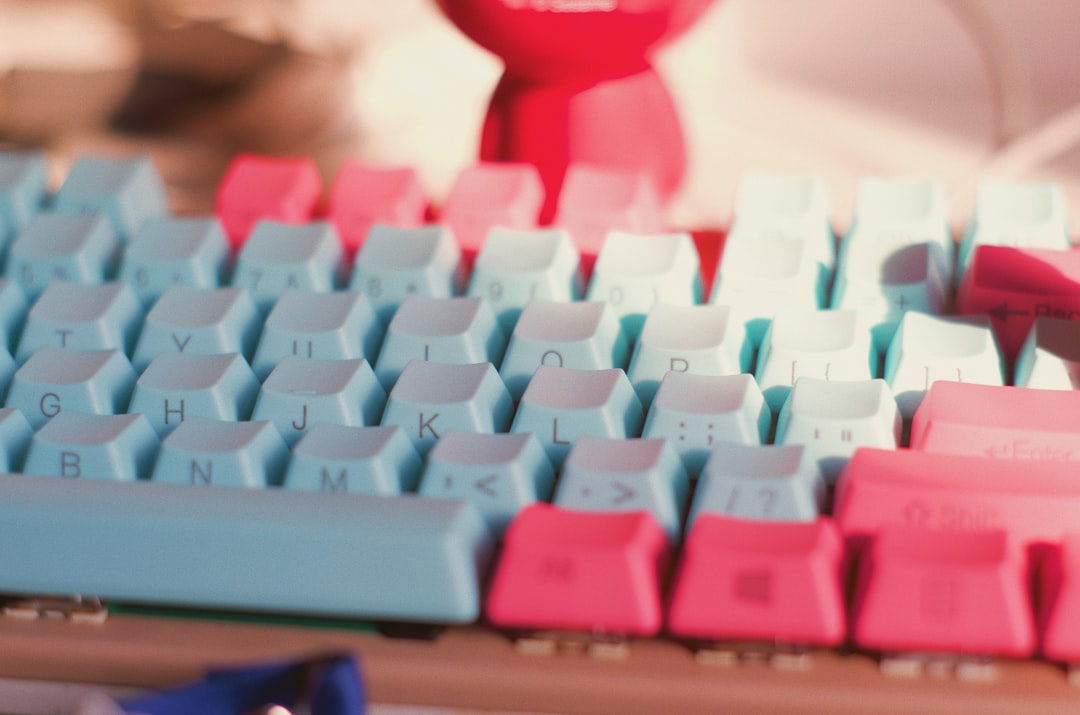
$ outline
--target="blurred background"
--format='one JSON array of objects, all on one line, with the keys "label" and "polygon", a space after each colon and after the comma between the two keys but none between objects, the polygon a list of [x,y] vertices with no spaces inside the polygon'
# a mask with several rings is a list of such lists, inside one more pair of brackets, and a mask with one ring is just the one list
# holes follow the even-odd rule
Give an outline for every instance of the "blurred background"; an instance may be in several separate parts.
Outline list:
[{"label": "blurred background", "polygon": [[[474,159],[487,98],[501,71],[499,61],[459,35],[430,0],[0,0],[0,145],[45,146],[52,152],[58,179],[76,153],[152,153],[168,182],[177,211],[207,211],[226,161],[238,151],[313,156],[328,183],[345,158],[417,167],[436,203],[444,196],[455,174]],[[1073,207],[1080,204],[1080,4],[1073,0],[719,0],[693,30],[660,51],[655,59],[679,106],[690,147],[689,175],[669,210],[674,227],[721,227],[728,221],[736,180],[747,169],[816,173],[827,179],[839,230],[850,217],[854,180],[865,174],[937,177],[945,184],[958,225],[968,214],[977,181],[986,175],[1061,181]]]}]

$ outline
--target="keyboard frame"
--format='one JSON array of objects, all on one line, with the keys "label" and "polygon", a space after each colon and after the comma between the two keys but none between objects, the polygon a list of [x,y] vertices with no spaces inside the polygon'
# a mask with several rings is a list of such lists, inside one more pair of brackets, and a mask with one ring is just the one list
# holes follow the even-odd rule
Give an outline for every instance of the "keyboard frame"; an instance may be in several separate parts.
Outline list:
[{"label": "keyboard frame", "polygon": [[104,623],[81,623],[58,619],[21,620],[9,617],[0,619],[0,675],[12,678],[144,688],[168,687],[196,679],[211,667],[340,651],[358,655],[371,702],[482,710],[563,713],[570,715],[716,712],[833,714],[886,713],[1013,715],[1019,712],[1074,713],[1080,710],[1080,690],[1069,684],[1065,667],[1043,661],[998,661],[999,676],[994,682],[965,682],[933,674],[910,678],[882,674],[876,656],[832,650],[813,651],[810,670],[784,670],[757,661],[733,666],[699,663],[689,646],[664,638],[631,641],[628,657],[621,660],[564,652],[549,655],[520,653],[508,636],[483,626],[449,627],[431,641],[314,625],[283,625],[124,613],[110,614]]}]

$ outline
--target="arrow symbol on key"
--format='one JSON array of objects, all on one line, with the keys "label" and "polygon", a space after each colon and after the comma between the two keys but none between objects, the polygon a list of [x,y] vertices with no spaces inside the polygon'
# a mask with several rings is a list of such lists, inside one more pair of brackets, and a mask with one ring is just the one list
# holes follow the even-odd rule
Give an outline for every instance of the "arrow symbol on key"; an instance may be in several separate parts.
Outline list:
[{"label": "arrow symbol on key", "polygon": [[1030,314],[1030,311],[1023,310],[1009,309],[1007,301],[1002,303],[987,310],[987,313],[992,317],[1001,322],[1007,322],[1009,315],[1026,315]]},{"label": "arrow symbol on key", "polygon": [[633,489],[617,481],[615,481],[610,484],[620,494],[612,500],[612,504],[616,505],[620,505],[629,501],[636,497],[636,491]]},{"label": "arrow symbol on key", "polygon": [[475,488],[489,496],[494,497],[498,496],[498,492],[489,486],[498,479],[498,474],[491,474],[478,480],[474,484]]}]

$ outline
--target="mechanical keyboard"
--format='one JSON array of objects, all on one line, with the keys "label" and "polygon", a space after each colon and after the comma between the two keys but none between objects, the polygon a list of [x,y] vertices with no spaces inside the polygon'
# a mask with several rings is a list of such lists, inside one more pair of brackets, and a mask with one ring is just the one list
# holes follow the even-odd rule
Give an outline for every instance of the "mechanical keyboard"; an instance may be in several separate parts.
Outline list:
[{"label": "mechanical keyboard", "polygon": [[544,187],[528,164],[479,164],[464,171],[441,206],[432,206],[413,171],[347,164],[328,188],[307,159],[238,155],[218,185],[213,215],[171,215],[165,183],[146,157],[80,158],[59,187],[49,186],[44,152],[0,152],[0,384],[0,593],[0,676],[139,687],[173,685],[213,665],[339,649],[360,654],[375,701],[538,712],[1017,712],[1073,712],[1080,703],[1069,665],[1080,658],[1080,490],[1071,465],[1079,459],[1080,269],[1066,229],[1064,200],[1054,184],[983,183],[971,221],[954,242],[941,188],[932,181],[868,178],[860,182],[850,230],[834,237],[822,184],[810,177],[749,174],[740,185],[730,230],[685,232],[664,225],[647,177],[582,165],[571,167],[550,224],[540,225]]}]

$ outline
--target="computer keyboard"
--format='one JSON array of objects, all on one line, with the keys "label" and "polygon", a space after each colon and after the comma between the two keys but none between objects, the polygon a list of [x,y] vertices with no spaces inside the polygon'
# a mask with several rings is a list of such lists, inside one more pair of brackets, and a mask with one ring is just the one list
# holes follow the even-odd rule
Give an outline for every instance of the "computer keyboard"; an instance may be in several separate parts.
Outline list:
[{"label": "computer keyboard", "polygon": [[823,185],[811,178],[751,175],[742,183],[727,236],[663,227],[653,191],[642,177],[584,166],[573,167],[551,225],[537,226],[544,191],[527,165],[481,164],[465,171],[443,206],[431,207],[414,173],[348,164],[328,189],[307,160],[239,156],[221,181],[214,216],[170,216],[164,184],[147,158],[79,159],[60,188],[50,189],[43,152],[0,152],[1,339],[0,364],[0,591],[9,597],[0,630],[0,676],[148,687],[175,683],[216,664],[329,650],[359,652],[375,700],[531,712],[1067,712],[1080,705],[1066,666],[1080,655],[1076,585],[1080,515],[1078,395],[1080,280],[1059,191],[1049,184],[984,184],[972,220],[955,246],[941,189],[929,181],[870,179],[861,182],[850,231],[833,237]]}]

